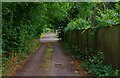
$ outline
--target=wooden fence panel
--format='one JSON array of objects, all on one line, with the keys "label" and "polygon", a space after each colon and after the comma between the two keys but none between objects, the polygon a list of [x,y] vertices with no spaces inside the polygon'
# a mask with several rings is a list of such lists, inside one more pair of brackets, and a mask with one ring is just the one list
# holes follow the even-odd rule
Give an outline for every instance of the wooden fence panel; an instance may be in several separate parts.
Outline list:
[{"label": "wooden fence panel", "polygon": [[[118,27],[118,67],[120,71],[120,24]],[[119,73],[120,73],[120,72],[119,71]]]},{"label": "wooden fence panel", "polygon": [[95,30],[93,29],[89,29],[88,32],[88,50],[91,51],[89,50],[94,51],[96,50],[96,44],[95,37],[96,33],[95,35]]},{"label": "wooden fence panel", "polygon": [[120,27],[119,25],[117,26],[105,27],[94,29],[82,30],[84,29],[77,31],[71,31],[67,32],[66,37],[67,35],[66,39],[67,38],[66,40],[68,40],[67,42],[71,45],[77,45],[81,51],[85,52],[86,53],[88,52],[89,53],[88,49],[91,48],[95,50],[101,50],[103,52],[105,60],[104,59],[105,63],[110,64],[111,64],[115,67],[120,69]]},{"label": "wooden fence panel", "polygon": [[102,28],[98,30],[97,38],[98,40],[97,41],[98,45],[97,46],[99,50],[104,51],[104,42],[105,32],[103,28]]},{"label": "wooden fence panel", "polygon": [[78,33],[76,29],[74,32],[74,45],[77,46],[78,46]]},{"label": "wooden fence panel", "polygon": [[103,50],[104,54],[105,62],[108,64],[113,64],[113,66],[118,68],[118,27],[108,27],[110,28],[106,27],[102,30],[106,31],[103,33],[105,34],[104,39],[104,43],[103,48],[104,46],[104,52]]},{"label": "wooden fence panel", "polygon": [[78,31],[78,44],[79,42],[78,46],[82,52],[83,50],[84,52],[84,39],[83,35],[81,31]]}]

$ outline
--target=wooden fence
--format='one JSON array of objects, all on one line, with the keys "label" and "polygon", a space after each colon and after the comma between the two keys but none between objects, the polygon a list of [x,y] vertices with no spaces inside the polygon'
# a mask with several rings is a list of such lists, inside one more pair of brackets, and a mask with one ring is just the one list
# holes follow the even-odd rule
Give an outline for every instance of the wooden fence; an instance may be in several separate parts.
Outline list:
[{"label": "wooden fence", "polygon": [[95,28],[91,29],[93,28],[88,29],[76,30],[69,31],[63,34],[65,35],[61,36],[63,37],[63,41],[70,44],[71,45],[75,45],[81,49],[83,51],[88,53],[89,55],[89,49],[92,49],[95,53],[97,50],[101,50],[103,52],[105,60],[104,59],[105,63],[110,64],[111,64],[115,67],[119,69],[120,69],[120,25],[115,25],[117,26],[103,27],[99,28]]}]

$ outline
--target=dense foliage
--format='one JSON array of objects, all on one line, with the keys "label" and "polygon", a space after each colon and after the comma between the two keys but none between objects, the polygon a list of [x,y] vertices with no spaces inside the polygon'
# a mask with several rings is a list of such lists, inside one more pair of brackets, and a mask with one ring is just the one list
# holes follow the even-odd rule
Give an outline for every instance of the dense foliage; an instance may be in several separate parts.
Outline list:
[{"label": "dense foliage", "polygon": [[9,2],[11,3],[4,3],[2,4],[3,10],[3,18],[2,16],[3,22],[2,21],[3,25],[3,52],[19,52],[23,51],[27,52],[29,47],[32,45],[28,45],[28,41],[32,40],[33,38],[38,37],[41,33],[42,32],[47,28],[55,28],[55,26],[54,26],[56,22],[61,20],[65,18],[67,15],[67,10],[69,10],[69,3],[25,3],[27,2],[21,3],[13,3]]},{"label": "dense foliage", "polygon": [[119,22],[120,18],[119,20],[119,13],[113,10],[106,9],[108,10],[104,11],[104,13],[103,13],[100,11],[97,12],[101,15],[100,16],[96,16],[96,20],[98,24],[98,26],[109,26],[119,24],[120,20]]},{"label": "dense foliage", "polygon": [[88,21],[85,20],[80,18],[76,18],[78,19],[72,20],[69,24],[68,22],[68,26],[64,29],[65,31],[72,30],[78,30],[82,29],[89,28],[91,27]]},{"label": "dense foliage", "polygon": [[68,23],[66,28],[64,29],[65,31],[77,29],[79,30],[85,28],[96,27],[105,26],[109,26],[113,25],[120,24],[120,23],[119,19],[120,21],[119,12],[120,10],[118,8],[120,7],[119,3],[107,3],[101,2],[103,3],[73,3],[71,10],[69,14],[69,18],[70,22]]},{"label": "dense foliage", "polygon": [[93,76],[99,77],[104,76],[118,76],[118,70],[116,70],[111,66],[113,65],[110,65],[104,64],[103,59],[104,61],[103,54],[102,52],[98,52],[98,53],[93,55],[92,53],[89,57],[88,55],[88,58],[86,58],[82,65],[83,69],[87,70],[90,75]]},{"label": "dense foliage", "polygon": [[[120,23],[119,12],[119,3],[88,3],[90,2],[85,3],[81,2],[82,3],[57,3],[59,2],[53,3],[30,3],[25,2],[23,3],[14,3],[10,2],[8,3],[4,3],[2,4],[3,10],[3,19],[2,24],[3,22],[3,51],[6,52],[13,52],[11,51],[19,52],[25,50],[25,48],[29,47],[31,45],[27,45],[27,41],[28,41],[36,37],[47,28],[51,28],[53,29],[58,28],[62,29],[65,28],[65,31],[77,29],[94,27],[95,26],[110,26],[114,24],[118,24]],[[96,21],[97,25],[93,23],[95,23]]]},{"label": "dense foliage", "polygon": [[37,6],[33,6],[34,3],[4,3],[2,4],[3,10],[3,18],[2,16],[3,22],[2,20],[3,24],[3,32],[2,30],[3,34],[3,51],[8,52],[14,51],[18,52],[23,51],[28,47],[31,45],[27,45],[27,40],[31,40],[32,38],[37,36],[41,31],[40,28],[38,32],[34,32],[37,30],[37,26],[34,26],[35,22],[34,24],[32,24],[35,19],[34,20],[30,14],[30,11],[32,11],[31,8],[35,8]]}]

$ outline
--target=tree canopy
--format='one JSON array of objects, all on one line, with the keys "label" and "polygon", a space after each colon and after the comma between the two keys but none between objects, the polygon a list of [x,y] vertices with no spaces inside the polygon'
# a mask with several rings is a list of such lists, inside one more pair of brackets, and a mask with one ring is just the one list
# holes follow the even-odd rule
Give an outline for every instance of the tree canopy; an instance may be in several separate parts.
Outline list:
[{"label": "tree canopy", "polygon": [[34,2],[17,2],[11,3],[13,2],[10,2],[6,3],[2,3],[2,8],[3,13],[2,17],[3,29],[3,52],[9,52],[14,51],[16,52],[25,51],[27,52],[26,48],[31,45],[26,45],[26,42],[29,41],[34,38],[39,36],[46,28],[55,29],[53,30],[57,29],[66,30],[66,31],[76,29],[87,28],[101,26],[109,26],[117,24],[120,24],[120,17],[119,13],[120,11],[120,7],[119,3],[110,3],[101,2],[97,3],[85,2],[80,2],[76,3],[72,2],[63,2],[65,3],[59,2],[38,2],[40,3]]}]

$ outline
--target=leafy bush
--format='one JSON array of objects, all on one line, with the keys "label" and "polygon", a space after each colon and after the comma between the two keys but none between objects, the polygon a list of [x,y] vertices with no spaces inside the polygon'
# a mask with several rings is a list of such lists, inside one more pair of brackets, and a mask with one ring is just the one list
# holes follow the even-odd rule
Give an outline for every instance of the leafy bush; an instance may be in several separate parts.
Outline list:
[{"label": "leafy bush", "polygon": [[78,19],[73,20],[69,23],[68,24],[66,28],[63,30],[65,31],[77,29],[78,30],[86,28],[89,28],[90,26],[89,22],[81,18],[76,18]]},{"label": "leafy bush", "polygon": [[98,52],[96,55],[92,55],[90,56],[86,59],[85,60],[82,65],[82,67],[84,70],[88,70],[88,73],[92,76],[100,77],[103,76],[118,76],[118,70],[114,69],[111,65],[107,65],[103,63],[103,56],[102,52]]},{"label": "leafy bush", "polygon": [[103,58],[104,60],[102,52],[98,52],[98,53],[93,55],[92,53],[89,57],[88,55],[88,58],[89,62],[93,64],[102,64],[103,62]]},{"label": "leafy bush", "polygon": [[118,70],[116,70],[110,65],[105,65],[99,64],[101,65],[97,64],[92,64],[89,69],[89,71],[88,71],[91,76],[99,76],[97,77],[102,76],[118,76]]},{"label": "leafy bush", "polygon": [[90,66],[89,67],[90,63],[90,62],[86,60],[82,63],[82,67],[84,70],[88,70],[88,69]]},{"label": "leafy bush", "polygon": [[8,52],[17,52],[17,53],[22,51],[27,52],[28,52],[30,45],[29,46],[27,42],[38,36],[42,31],[43,30],[39,30],[39,32],[36,32],[36,31],[38,27],[40,28],[42,28],[38,26],[40,25],[35,26],[37,25],[33,25],[36,23],[33,21],[33,18],[31,14],[30,16],[30,11],[34,11],[30,8],[34,8],[35,7],[34,3],[26,3],[28,2],[22,3],[13,3],[9,2],[11,3],[3,3],[2,6],[3,13],[2,20],[3,18],[2,24],[3,24],[2,28],[5,29],[1,32],[3,33],[2,39],[3,37],[3,43],[2,41],[3,47],[2,45],[3,51]]},{"label": "leafy bush", "polygon": [[98,12],[100,15],[101,16],[96,16],[96,18],[98,26],[110,26],[115,25],[120,23],[120,21],[118,20],[120,20],[119,16],[119,12],[118,14],[115,10],[112,10],[108,9],[103,12],[99,9]]}]

